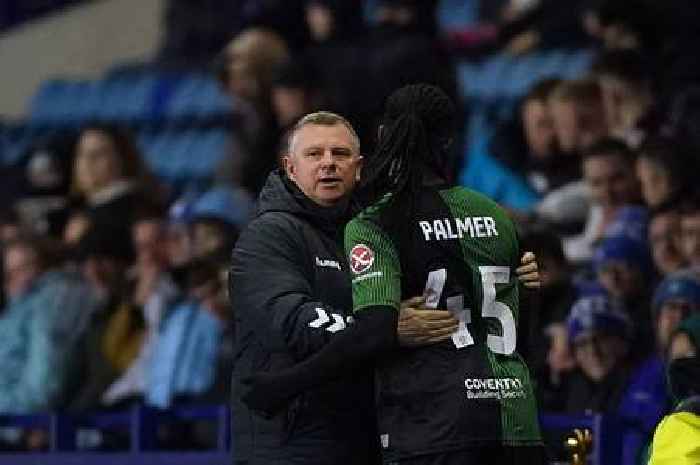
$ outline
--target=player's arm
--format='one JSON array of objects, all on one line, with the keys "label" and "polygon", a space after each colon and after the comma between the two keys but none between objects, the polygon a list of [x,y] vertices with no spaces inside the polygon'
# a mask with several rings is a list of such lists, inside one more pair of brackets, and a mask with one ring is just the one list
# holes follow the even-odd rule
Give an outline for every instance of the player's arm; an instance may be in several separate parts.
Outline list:
[{"label": "player's arm", "polygon": [[346,230],[346,247],[353,272],[353,293],[355,312],[355,322],[344,331],[336,335],[325,347],[302,363],[274,374],[261,374],[242,381],[249,386],[242,398],[252,409],[273,413],[293,397],[304,391],[334,379],[346,372],[365,365],[370,360],[397,346],[396,330],[400,305],[400,270],[398,256],[393,246],[380,235],[364,234],[367,228],[358,227],[352,221]]},{"label": "player's arm", "polygon": [[330,339],[336,329],[344,327],[342,312],[314,298],[308,270],[304,264],[308,262],[308,255],[303,237],[296,235],[296,230],[288,223],[261,218],[247,229],[237,243],[232,255],[232,265],[229,277],[229,292],[235,317],[244,320],[253,326],[253,330],[259,335],[258,339],[272,351],[287,351],[293,354],[297,360],[301,360],[323,347]]}]

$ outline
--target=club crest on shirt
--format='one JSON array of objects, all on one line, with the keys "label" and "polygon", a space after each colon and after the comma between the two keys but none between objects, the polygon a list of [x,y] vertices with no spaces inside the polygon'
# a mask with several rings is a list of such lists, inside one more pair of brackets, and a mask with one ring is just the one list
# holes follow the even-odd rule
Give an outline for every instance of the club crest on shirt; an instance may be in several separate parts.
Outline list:
[{"label": "club crest on shirt", "polygon": [[360,274],[368,270],[373,265],[374,259],[374,251],[364,244],[357,244],[351,249],[350,256],[350,268],[354,274]]}]

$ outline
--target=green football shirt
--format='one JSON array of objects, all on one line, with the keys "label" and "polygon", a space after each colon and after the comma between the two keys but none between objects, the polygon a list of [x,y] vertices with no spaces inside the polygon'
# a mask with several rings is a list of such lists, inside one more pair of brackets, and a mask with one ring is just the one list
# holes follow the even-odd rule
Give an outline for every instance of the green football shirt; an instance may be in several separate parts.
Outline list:
[{"label": "green football shirt", "polygon": [[449,309],[461,323],[451,340],[425,347],[400,349],[378,362],[377,389],[381,441],[386,460],[494,443],[515,446],[539,445],[541,441],[531,380],[526,365],[516,351],[519,307],[518,284],[514,269],[518,266],[520,253],[515,227],[502,208],[486,197],[464,188],[441,189],[426,188],[415,201],[413,217],[407,217],[397,226],[389,227],[388,214],[400,218],[390,194],[365,210],[346,226],[345,244],[352,275],[354,310],[360,312],[380,305],[399,309],[402,300],[419,295],[426,296],[426,307]]}]

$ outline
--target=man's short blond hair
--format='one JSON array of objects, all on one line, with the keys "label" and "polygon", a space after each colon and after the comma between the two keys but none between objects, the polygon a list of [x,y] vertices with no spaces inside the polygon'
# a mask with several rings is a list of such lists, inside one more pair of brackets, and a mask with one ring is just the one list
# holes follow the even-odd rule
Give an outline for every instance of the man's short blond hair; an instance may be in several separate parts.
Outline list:
[{"label": "man's short blond hair", "polygon": [[288,139],[288,147],[287,151],[291,153],[295,137],[298,131],[305,126],[310,124],[325,126],[333,126],[339,124],[343,125],[350,133],[353,140],[353,144],[358,154],[360,151],[360,140],[356,132],[348,120],[341,116],[335,113],[327,111],[320,111],[308,114],[301,118],[294,126],[290,132]]}]

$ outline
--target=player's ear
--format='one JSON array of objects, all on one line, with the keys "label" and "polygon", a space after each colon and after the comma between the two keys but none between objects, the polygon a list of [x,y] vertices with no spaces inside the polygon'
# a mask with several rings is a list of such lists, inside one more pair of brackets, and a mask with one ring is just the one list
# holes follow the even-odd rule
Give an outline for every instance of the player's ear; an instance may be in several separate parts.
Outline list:
[{"label": "player's ear", "polygon": [[285,172],[287,176],[290,180],[295,181],[296,176],[295,167],[292,158],[291,160],[292,154],[288,153],[282,156],[282,161]]},{"label": "player's ear", "polygon": [[355,176],[355,180],[359,182],[361,178],[361,172],[364,165],[364,157],[361,155],[358,156],[357,167]]}]

